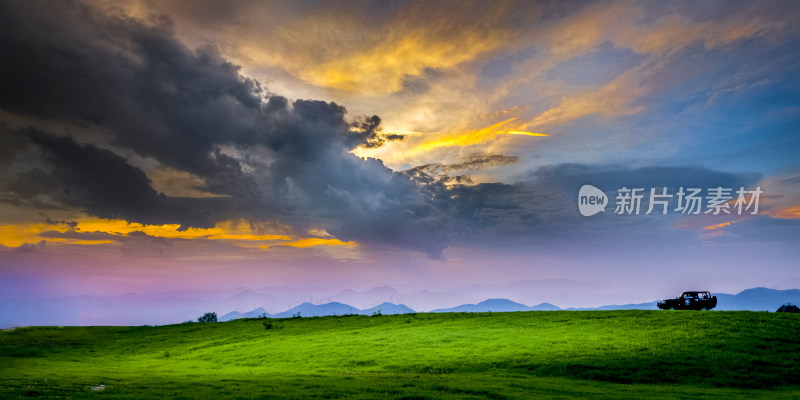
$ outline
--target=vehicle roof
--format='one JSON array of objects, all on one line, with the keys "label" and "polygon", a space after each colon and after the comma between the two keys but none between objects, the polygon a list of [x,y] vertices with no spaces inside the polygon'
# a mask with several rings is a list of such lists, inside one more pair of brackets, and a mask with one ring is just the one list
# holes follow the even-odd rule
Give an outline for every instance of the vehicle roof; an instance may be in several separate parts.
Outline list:
[{"label": "vehicle roof", "polygon": [[685,294],[689,294],[706,293],[710,293],[707,291],[686,291],[682,293]]}]

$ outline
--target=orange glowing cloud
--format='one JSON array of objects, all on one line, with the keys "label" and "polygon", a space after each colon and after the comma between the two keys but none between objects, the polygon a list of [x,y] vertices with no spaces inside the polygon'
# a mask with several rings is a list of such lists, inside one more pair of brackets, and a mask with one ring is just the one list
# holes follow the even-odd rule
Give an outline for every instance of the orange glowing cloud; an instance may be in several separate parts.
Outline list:
[{"label": "orange glowing cloud", "polygon": [[800,206],[788,206],[790,207],[785,207],[772,212],[770,212],[770,216],[774,218],[787,219],[793,219],[800,218]]},{"label": "orange glowing cloud", "polygon": [[8,247],[18,247],[28,243],[36,243],[43,240],[38,234],[49,230],[53,230],[56,226],[51,224],[35,223],[30,223],[28,224],[24,224],[6,225],[0,226],[0,245]]},{"label": "orange glowing cloud", "polygon": [[[0,226],[0,245],[7,247],[18,247],[28,243],[36,243],[41,242],[82,245],[113,244],[115,238],[127,237],[134,232],[141,232],[153,237],[172,239],[226,241],[240,247],[251,248],[266,248],[278,244],[298,248],[306,248],[323,245],[330,246],[346,246],[351,249],[358,245],[354,242],[345,242],[332,237],[321,238],[317,237],[297,238],[289,233],[291,228],[274,222],[252,222],[244,220],[231,220],[219,222],[213,228],[191,228],[181,231],[178,224],[152,225],[145,225],[137,223],[130,223],[124,220],[112,220],[92,218],[84,218],[76,221],[77,225],[68,229],[64,224],[32,223]],[[97,239],[76,237],[55,237],[44,233],[56,233],[65,234],[70,233],[103,233],[108,235]]]},{"label": "orange glowing cloud", "polygon": [[316,85],[365,94],[391,93],[401,90],[404,77],[419,75],[425,68],[448,68],[460,63],[474,59],[479,54],[497,47],[502,41],[502,37],[495,35],[465,35],[458,41],[444,41],[429,37],[411,36],[385,42],[362,53],[357,53],[319,65],[308,64],[308,69],[300,71],[300,76]]},{"label": "orange glowing cloud", "polygon": [[[351,241],[345,242],[338,239],[332,238],[333,239],[325,238],[303,238],[290,242],[277,244],[283,246],[288,246],[298,248],[305,248],[324,245],[329,246],[347,246],[351,248],[356,247],[357,243]],[[265,246],[266,249],[269,246]]]},{"label": "orange glowing cloud", "polygon": [[525,125],[518,122],[517,118],[511,118],[487,127],[465,133],[448,134],[423,143],[414,148],[411,152],[418,152],[429,151],[436,148],[442,147],[475,145],[489,141],[495,138],[499,135],[515,135],[538,136],[548,136],[548,134],[531,132],[520,130]]},{"label": "orange glowing cloud", "polygon": [[726,223],[722,223],[703,227],[704,230],[714,230],[722,228],[730,225],[734,223],[732,222],[724,222]]},{"label": "orange glowing cloud", "polygon": [[124,220],[85,219],[79,221],[76,229],[85,232],[104,232],[125,235],[136,231],[143,232],[151,236],[167,238],[190,239],[239,240],[291,240],[290,236],[283,234],[273,234],[259,233],[259,227],[257,223],[253,223],[243,220],[230,220],[217,223],[213,228],[191,228],[184,230],[180,230],[180,225],[176,224],[154,225],[145,225],[137,223],[130,223]]}]

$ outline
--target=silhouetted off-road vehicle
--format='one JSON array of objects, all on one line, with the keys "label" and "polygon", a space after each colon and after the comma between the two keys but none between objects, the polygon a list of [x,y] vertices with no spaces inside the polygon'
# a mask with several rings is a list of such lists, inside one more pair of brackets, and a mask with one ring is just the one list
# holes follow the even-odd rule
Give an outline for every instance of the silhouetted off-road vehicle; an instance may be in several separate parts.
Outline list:
[{"label": "silhouetted off-road vehicle", "polygon": [[671,299],[661,300],[657,303],[658,308],[663,309],[694,310],[712,310],[717,304],[717,300],[716,296],[711,296],[709,292],[703,291],[690,291],[686,292],[683,292],[680,297]]}]

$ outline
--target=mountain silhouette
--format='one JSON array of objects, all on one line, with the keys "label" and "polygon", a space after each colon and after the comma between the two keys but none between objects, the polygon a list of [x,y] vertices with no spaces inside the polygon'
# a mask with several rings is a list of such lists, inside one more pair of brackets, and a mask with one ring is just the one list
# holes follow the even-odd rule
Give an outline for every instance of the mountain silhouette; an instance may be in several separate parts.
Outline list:
[{"label": "mountain silhouette", "polygon": [[450,308],[432,310],[431,312],[499,312],[522,311],[530,311],[531,307],[505,299],[489,299],[476,304],[465,304]]},{"label": "mountain silhouette", "polygon": [[251,311],[244,313],[240,313],[236,311],[233,311],[222,316],[218,320],[222,322],[227,321],[243,318],[256,318],[260,316],[265,315],[270,316],[263,308],[259,307]]},{"label": "mountain silhouette", "polygon": [[770,289],[762,287],[747,289],[735,295],[720,293],[714,293],[717,297],[718,301],[717,310],[729,310],[734,311],[739,310],[762,311],[775,311],[782,305],[786,303],[800,303],[800,290],[796,289],[782,290]]},{"label": "mountain silhouette", "polygon": [[415,313],[415,311],[407,306],[403,304],[396,304],[385,302],[377,306],[363,310],[359,313],[366,315],[371,315],[379,311],[382,314],[387,315],[398,314]]},{"label": "mountain silhouette", "polygon": [[306,302],[301,304],[286,311],[272,315],[276,318],[288,318],[298,314],[303,317],[325,316],[354,314],[358,314],[360,310],[352,306],[338,302],[333,302],[317,305]]}]

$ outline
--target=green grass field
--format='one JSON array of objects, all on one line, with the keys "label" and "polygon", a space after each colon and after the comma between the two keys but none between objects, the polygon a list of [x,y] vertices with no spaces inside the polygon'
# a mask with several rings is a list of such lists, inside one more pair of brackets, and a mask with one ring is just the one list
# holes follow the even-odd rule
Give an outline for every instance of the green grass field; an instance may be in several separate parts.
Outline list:
[{"label": "green grass field", "polygon": [[698,399],[743,398],[800,398],[800,315],[754,312],[617,311],[567,312],[538,312],[356,316],[269,320],[278,328],[264,329],[265,320],[251,319],[220,323],[193,323],[154,327],[45,327],[21,328],[0,332],[0,398],[39,396],[55,398],[316,398],[397,399],[664,398]]}]

